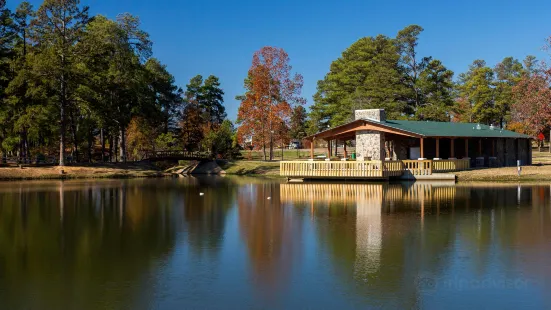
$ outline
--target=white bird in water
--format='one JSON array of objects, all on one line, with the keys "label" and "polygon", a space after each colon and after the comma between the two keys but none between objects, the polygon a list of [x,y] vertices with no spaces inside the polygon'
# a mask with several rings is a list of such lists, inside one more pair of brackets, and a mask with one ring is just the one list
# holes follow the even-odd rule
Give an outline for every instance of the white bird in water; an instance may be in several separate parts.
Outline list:
[{"label": "white bird in water", "polygon": [[202,193],[199,193],[200,196],[204,196],[204,193],[200,192]]},{"label": "white bird in water", "polygon": [[267,200],[271,200],[271,197],[267,197]]}]

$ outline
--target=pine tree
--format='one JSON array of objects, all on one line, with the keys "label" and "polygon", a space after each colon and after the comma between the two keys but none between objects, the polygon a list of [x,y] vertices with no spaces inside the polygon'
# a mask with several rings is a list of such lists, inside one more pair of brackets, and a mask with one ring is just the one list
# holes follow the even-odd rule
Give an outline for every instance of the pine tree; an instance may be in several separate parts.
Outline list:
[{"label": "pine tree", "polygon": [[51,89],[55,89],[55,95],[59,112],[59,123],[60,143],[59,166],[65,166],[65,153],[67,114],[74,106],[73,95],[77,86],[77,78],[78,74],[76,66],[79,60],[77,44],[81,39],[88,21],[88,7],[79,7],[80,0],[45,0],[38,10],[36,19],[32,21],[33,31],[33,39],[38,45],[39,50],[33,68],[37,75],[42,77],[50,83]]}]

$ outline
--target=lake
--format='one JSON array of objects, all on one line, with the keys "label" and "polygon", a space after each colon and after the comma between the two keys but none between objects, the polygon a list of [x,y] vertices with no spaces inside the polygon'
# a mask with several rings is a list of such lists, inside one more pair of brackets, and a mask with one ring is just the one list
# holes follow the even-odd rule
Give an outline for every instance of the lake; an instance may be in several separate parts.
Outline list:
[{"label": "lake", "polygon": [[353,308],[370,309],[538,309],[551,308],[551,185],[522,185],[514,184],[468,185],[441,183],[360,184],[312,183],[285,184],[280,181],[251,178],[188,177],[176,179],[0,182],[0,309],[280,309],[284,308],[333,309]]}]

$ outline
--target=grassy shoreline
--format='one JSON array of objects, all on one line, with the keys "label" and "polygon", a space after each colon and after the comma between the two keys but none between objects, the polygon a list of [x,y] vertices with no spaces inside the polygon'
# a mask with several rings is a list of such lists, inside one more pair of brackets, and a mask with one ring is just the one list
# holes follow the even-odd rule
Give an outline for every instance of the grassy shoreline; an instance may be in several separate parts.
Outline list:
[{"label": "grassy shoreline", "polygon": [[[118,179],[141,178],[157,178],[173,176],[170,169],[165,172],[155,165],[144,163],[130,163],[126,164],[118,163],[90,164],[72,165],[64,167],[46,167],[10,168],[6,167],[0,168],[0,180],[5,181],[16,180],[49,180],[72,179]],[[534,153],[534,166],[523,166],[520,178],[515,167],[476,169],[465,171],[455,172],[458,183],[481,182],[517,183],[538,182],[551,182],[551,153]],[[224,170],[226,175],[260,177],[279,178],[279,162],[275,161],[271,162],[240,160],[232,161],[218,160],[218,165]]]},{"label": "grassy shoreline", "polygon": [[63,167],[54,166],[46,167],[6,167],[0,168],[0,181],[7,181],[36,180],[54,180],[77,179],[118,179],[141,178],[149,178],[168,177],[172,174],[165,173],[154,166],[141,163],[118,164],[112,163],[92,164],[71,165]]}]

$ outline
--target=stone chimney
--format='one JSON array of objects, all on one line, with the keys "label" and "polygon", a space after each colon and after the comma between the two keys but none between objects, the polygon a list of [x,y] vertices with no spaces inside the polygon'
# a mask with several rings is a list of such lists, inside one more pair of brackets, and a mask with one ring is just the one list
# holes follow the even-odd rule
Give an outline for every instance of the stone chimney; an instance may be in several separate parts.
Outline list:
[{"label": "stone chimney", "polygon": [[[385,135],[379,131],[367,130],[356,131],[356,154],[358,160],[385,160],[385,151],[384,147],[385,143]],[[368,109],[364,110],[355,110],[355,120],[365,119],[377,122],[382,122],[386,121],[386,114],[384,109]]]},{"label": "stone chimney", "polygon": [[368,119],[373,121],[382,122],[386,121],[386,114],[384,109],[367,109],[363,110],[355,110],[355,120],[362,119]]}]

